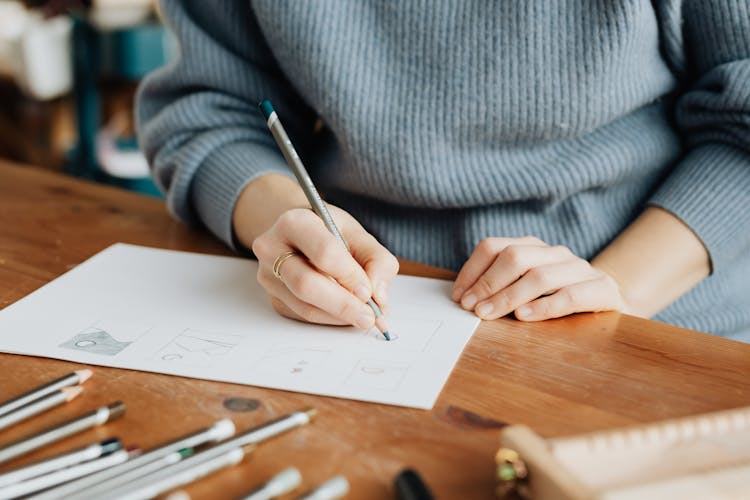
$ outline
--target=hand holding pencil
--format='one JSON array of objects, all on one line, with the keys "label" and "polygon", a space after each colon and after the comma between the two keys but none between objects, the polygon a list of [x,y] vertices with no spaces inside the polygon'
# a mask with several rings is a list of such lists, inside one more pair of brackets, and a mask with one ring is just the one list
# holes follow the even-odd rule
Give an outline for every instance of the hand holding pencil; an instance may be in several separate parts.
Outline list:
[{"label": "hand holding pencil", "polygon": [[297,179],[298,184],[281,175],[268,174],[250,183],[241,194],[234,211],[233,222],[235,232],[239,240],[251,246],[259,261],[258,281],[266,290],[276,311],[285,316],[314,323],[350,325],[367,330],[375,326],[386,339],[390,338],[384,315],[387,302],[387,289],[398,270],[398,261],[347,212],[323,202],[269,101],[263,101],[260,107],[275,140]]},{"label": "hand holding pencil", "polygon": [[[268,294],[275,310],[284,316],[313,323],[354,326],[366,330],[372,328],[376,322],[375,314],[366,302],[371,298],[383,309],[387,308],[387,289],[398,270],[398,261],[348,213],[329,204],[328,208],[351,252],[327,229],[320,218],[308,208],[291,209],[282,213],[271,227],[256,238],[252,246],[260,265],[257,278]],[[387,329],[380,320],[377,327],[382,331]]]}]

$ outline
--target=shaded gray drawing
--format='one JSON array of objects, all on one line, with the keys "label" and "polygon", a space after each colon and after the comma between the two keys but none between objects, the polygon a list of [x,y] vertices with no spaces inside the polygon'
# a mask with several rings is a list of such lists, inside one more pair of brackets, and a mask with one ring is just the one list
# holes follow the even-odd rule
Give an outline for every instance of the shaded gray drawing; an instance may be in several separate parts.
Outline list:
[{"label": "shaded gray drawing", "polygon": [[121,342],[112,337],[109,333],[99,328],[91,327],[74,336],[73,338],[59,345],[60,347],[97,354],[113,356],[119,353],[133,342]]},{"label": "shaded gray drawing", "polygon": [[197,363],[205,362],[214,357],[227,355],[239,344],[242,337],[235,335],[203,331],[191,329],[186,329],[156,353],[156,358],[167,362],[178,361]]},{"label": "shaded gray drawing", "polygon": [[286,346],[287,347],[275,347],[266,353],[258,362],[255,366],[255,371],[262,372],[268,374],[287,375],[291,374],[300,376],[313,370],[317,367],[322,365],[326,358],[330,355],[331,351],[323,348]]},{"label": "shaded gray drawing", "polygon": [[409,363],[401,362],[397,362],[385,360],[363,359],[358,362],[345,381],[345,386],[356,387],[371,388],[383,390],[394,391],[398,390],[406,375],[410,367]]}]

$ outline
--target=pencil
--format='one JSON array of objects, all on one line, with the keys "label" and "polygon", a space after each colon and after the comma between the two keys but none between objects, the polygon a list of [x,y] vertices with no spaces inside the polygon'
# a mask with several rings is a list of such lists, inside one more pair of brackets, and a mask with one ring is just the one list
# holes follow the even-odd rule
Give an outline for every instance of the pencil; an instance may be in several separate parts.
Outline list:
[{"label": "pencil", "polygon": [[237,464],[242,461],[246,454],[253,450],[256,445],[239,446],[229,450],[214,454],[202,452],[163,469],[157,473],[145,476],[132,481],[128,484],[106,492],[106,497],[121,500],[143,500],[152,498],[168,491],[192,482],[226,467]]},{"label": "pencil", "polygon": [[0,464],[67,437],[118,418],[125,413],[125,404],[118,401],[102,407],[53,427],[44,430],[36,434],[16,441],[0,448]]},{"label": "pencil", "polygon": [[82,384],[92,376],[92,371],[89,369],[82,369],[61,377],[10,400],[0,404],[0,416],[7,414],[33,401],[62,388]]},{"label": "pencil", "polygon": [[41,494],[38,499],[66,498],[71,500],[93,496],[106,486],[105,490],[119,485],[180,460],[175,454],[184,456],[192,454],[192,449],[208,443],[216,443],[232,436],[235,432],[235,427],[231,419],[223,419],[218,421],[210,427],[204,428],[164,444],[120,465],[90,475],[60,486]]},{"label": "pencil", "polygon": [[[259,105],[260,109],[275,140],[290,167],[293,171],[314,212],[320,217],[329,231],[349,250],[348,245],[335,224],[322,199],[284,129],[270,101],[264,99]],[[390,335],[382,311],[371,297],[367,302],[375,316],[375,325],[385,338],[390,341]]]},{"label": "pencil", "polygon": [[12,412],[6,414],[0,418],[0,430],[4,429],[64,403],[71,401],[84,390],[80,387],[65,387],[40,398]]},{"label": "pencil", "polygon": [[124,462],[129,458],[138,454],[138,450],[128,450],[122,449],[103,457],[102,457],[36,477],[0,489],[0,498],[13,498],[27,495],[71,480]]},{"label": "pencil", "polygon": [[240,500],[270,500],[285,494],[297,488],[302,480],[299,470],[294,467],[289,467],[274,476],[261,486],[244,495]]},{"label": "pencil", "polygon": [[299,497],[298,500],[332,500],[340,498],[348,494],[349,490],[349,484],[347,480],[344,476],[339,475],[334,477],[320,485],[312,491]]},{"label": "pencil", "polygon": [[68,467],[104,456],[108,455],[122,448],[121,442],[117,439],[109,439],[104,441],[66,452],[48,458],[7,472],[0,475],[0,487],[2,487]]},{"label": "pencil", "polygon": [[[119,488],[143,477],[160,472],[165,468],[175,464],[194,454],[194,448],[185,448],[181,450],[172,452],[159,458],[153,460],[103,482],[98,482],[93,486],[81,490],[69,483],[44,492],[40,496],[36,496],[35,500],[67,498],[65,500],[94,499],[106,497],[115,488]],[[91,481],[85,481],[81,484],[89,484]],[[73,483],[80,483],[79,479]],[[91,476],[80,479],[85,480]],[[107,472],[108,469],[100,472]],[[122,465],[126,465],[129,461]]]}]

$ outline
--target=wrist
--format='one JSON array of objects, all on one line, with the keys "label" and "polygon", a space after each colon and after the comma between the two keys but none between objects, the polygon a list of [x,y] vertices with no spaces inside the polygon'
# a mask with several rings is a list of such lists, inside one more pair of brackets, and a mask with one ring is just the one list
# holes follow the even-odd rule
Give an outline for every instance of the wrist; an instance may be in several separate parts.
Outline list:
[{"label": "wrist", "polygon": [[293,208],[307,208],[309,205],[303,191],[295,180],[282,174],[266,174],[251,181],[242,191],[235,204],[232,217],[232,223],[235,236],[240,243],[247,248],[251,248],[254,240],[273,225],[280,215]]}]

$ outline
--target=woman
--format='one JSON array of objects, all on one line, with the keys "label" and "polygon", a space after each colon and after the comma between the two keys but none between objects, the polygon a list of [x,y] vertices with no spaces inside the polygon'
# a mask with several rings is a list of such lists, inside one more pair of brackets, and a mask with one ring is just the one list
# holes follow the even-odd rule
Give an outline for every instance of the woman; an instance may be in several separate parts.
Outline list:
[{"label": "woman", "polygon": [[[182,220],[203,224],[235,249],[252,248],[260,263],[258,278],[279,313],[305,321],[371,327],[375,318],[364,301],[371,296],[386,307],[388,286],[398,269],[394,255],[460,271],[451,298],[488,320],[512,313],[521,320],[535,321],[579,312],[616,309],[750,342],[750,114],[750,9],[746,0],[645,0],[337,2],[217,1],[163,1],[164,15],[180,41],[180,59],[145,81],[137,101],[141,142],[173,213]],[[353,253],[349,255],[311,212],[255,105],[263,98],[270,99],[331,209]]]}]

